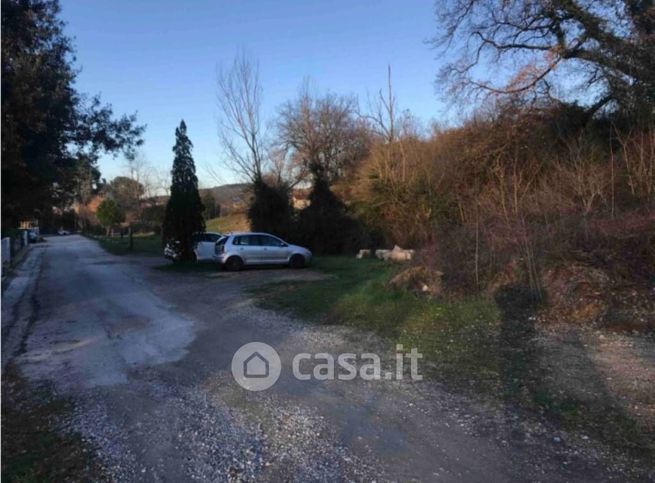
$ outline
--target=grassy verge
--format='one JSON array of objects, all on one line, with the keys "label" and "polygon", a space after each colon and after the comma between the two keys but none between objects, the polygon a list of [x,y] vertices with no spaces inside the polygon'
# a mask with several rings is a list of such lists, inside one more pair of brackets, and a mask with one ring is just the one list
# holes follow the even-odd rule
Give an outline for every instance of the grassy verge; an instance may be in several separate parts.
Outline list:
[{"label": "grassy verge", "polygon": [[340,324],[374,331],[386,338],[409,347],[417,347],[431,363],[439,365],[439,371],[448,375],[449,379],[461,385],[490,388],[496,384],[500,370],[499,353],[496,343],[499,326],[498,312],[494,303],[478,298],[473,298],[457,302],[442,302],[388,289],[387,282],[399,268],[374,259],[357,260],[341,257],[318,257],[312,266],[331,275],[328,279],[318,281],[270,284],[254,290],[261,305],[269,308],[287,311],[315,323]]},{"label": "grassy verge", "polygon": [[167,272],[181,273],[194,272],[217,272],[217,264],[209,262],[178,262],[174,263],[163,259],[163,249],[161,245],[161,237],[157,235],[135,235],[133,238],[133,246],[130,250],[128,237],[121,238],[115,237],[110,238],[102,237],[90,237],[98,242],[103,249],[115,255],[122,255],[135,254],[162,257],[162,265],[155,267],[156,269]]},{"label": "grassy verge", "polygon": [[[456,301],[433,300],[388,288],[387,282],[399,268],[376,260],[357,260],[340,257],[316,258],[314,267],[332,276],[324,280],[270,284],[253,290],[262,307],[286,311],[313,323],[345,325],[373,331],[395,343],[401,343],[406,347],[417,347],[428,363],[421,368],[429,377],[439,380],[454,390],[462,390],[500,403],[546,415],[553,421],[567,428],[588,431],[615,446],[652,454],[655,447],[609,396],[599,394],[590,400],[580,400],[561,390],[562,382],[575,385],[574,376],[566,376],[568,381],[551,381],[543,370],[549,365],[536,342],[538,331],[530,311],[535,309],[521,305],[520,293],[511,293],[497,303],[493,300],[471,297]],[[581,352],[578,357],[583,360],[585,356]]]},{"label": "grassy verge", "polygon": [[163,250],[161,242],[161,237],[158,235],[135,235],[133,238],[133,246],[130,248],[128,236],[121,237],[92,237],[97,240],[102,248],[115,255],[121,255],[134,254],[158,256],[163,256]]},{"label": "grassy verge", "polygon": [[46,391],[32,392],[10,367],[2,377],[2,482],[107,481],[99,462],[93,458],[91,449],[76,434],[63,434],[57,431],[57,423],[63,419],[70,410],[66,401],[54,399]]}]

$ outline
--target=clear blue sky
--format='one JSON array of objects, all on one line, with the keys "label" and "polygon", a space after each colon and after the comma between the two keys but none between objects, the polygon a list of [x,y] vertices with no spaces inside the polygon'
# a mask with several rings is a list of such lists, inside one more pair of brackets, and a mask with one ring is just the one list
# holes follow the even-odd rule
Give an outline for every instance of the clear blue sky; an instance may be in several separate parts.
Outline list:
[{"label": "clear blue sky", "polygon": [[[435,93],[434,81],[438,66],[434,51],[425,43],[436,31],[432,2],[428,0],[306,0],[114,1],[61,0],[63,18],[67,23],[67,34],[73,37],[77,50],[77,64],[82,70],[78,78],[78,90],[90,94],[100,93],[104,101],[113,104],[116,113],[138,112],[139,121],[148,124],[143,151],[149,163],[161,168],[170,169],[175,128],[184,117],[194,147],[194,156],[202,185],[213,185],[203,166],[220,163],[221,151],[216,134],[215,76],[217,64],[228,64],[240,49],[259,59],[264,95],[265,117],[272,118],[282,103],[294,96],[304,77],[309,76],[319,89],[358,95],[362,104],[386,84],[386,65],[392,65],[394,86],[400,105],[426,121],[443,115],[443,107]],[[124,160],[108,158],[101,161],[102,175],[109,179],[123,171]],[[233,174],[222,172],[226,181],[234,180]]]}]

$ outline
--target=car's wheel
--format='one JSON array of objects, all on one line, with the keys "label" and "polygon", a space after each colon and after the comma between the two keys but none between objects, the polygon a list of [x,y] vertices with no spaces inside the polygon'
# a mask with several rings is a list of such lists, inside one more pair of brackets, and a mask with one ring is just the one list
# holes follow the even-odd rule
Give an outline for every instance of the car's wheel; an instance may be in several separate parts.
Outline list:
[{"label": "car's wheel", "polygon": [[296,269],[303,268],[305,265],[305,259],[302,255],[298,254],[294,254],[291,258],[289,262],[289,266],[292,268]]},{"label": "car's wheel", "polygon": [[231,256],[233,257],[228,258],[226,262],[225,263],[225,268],[230,271],[238,271],[242,269],[244,264],[243,265],[243,261],[240,257],[236,256]]}]

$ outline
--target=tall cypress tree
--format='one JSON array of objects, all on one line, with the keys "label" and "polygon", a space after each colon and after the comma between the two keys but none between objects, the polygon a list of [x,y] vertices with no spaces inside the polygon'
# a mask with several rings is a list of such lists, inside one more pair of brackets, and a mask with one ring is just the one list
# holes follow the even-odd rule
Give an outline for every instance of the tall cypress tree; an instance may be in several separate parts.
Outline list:
[{"label": "tall cypress tree", "polygon": [[187,135],[186,125],[183,119],[175,132],[176,142],[173,148],[175,155],[172,171],[171,195],[167,203],[162,232],[164,243],[180,241],[180,260],[193,260],[192,241],[192,235],[197,232],[203,232],[205,228],[204,220],[202,215],[204,210],[198,190],[198,182],[196,174],[194,161],[191,154],[192,144]]}]

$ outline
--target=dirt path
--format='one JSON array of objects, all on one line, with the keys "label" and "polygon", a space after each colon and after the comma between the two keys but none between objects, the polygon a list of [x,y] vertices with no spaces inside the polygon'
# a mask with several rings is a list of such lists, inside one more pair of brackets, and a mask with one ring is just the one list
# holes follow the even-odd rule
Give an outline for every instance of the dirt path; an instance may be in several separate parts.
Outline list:
[{"label": "dirt path", "polygon": [[[631,464],[597,445],[550,433],[548,428],[517,437],[522,421],[507,408],[486,408],[453,395],[425,381],[299,381],[291,375],[291,360],[297,352],[357,353],[373,351],[385,356],[391,349],[372,336],[334,327],[309,327],[287,317],[255,307],[243,290],[250,285],[288,278],[321,276],[310,271],[255,270],[234,274],[215,272],[181,274],[152,268],[161,260],[110,256],[92,241],[73,236],[51,239],[23,276],[21,296],[3,297],[3,342],[18,340],[6,353],[32,385],[49,385],[57,395],[72,399],[75,408],[60,430],[80,433],[96,450],[110,477],[117,480],[163,481],[245,479],[272,481],[288,480],[469,481],[626,479]],[[255,341],[265,342],[277,349],[282,361],[282,376],[270,390],[259,392],[244,391],[232,378],[230,366],[233,354],[242,344]]]}]

